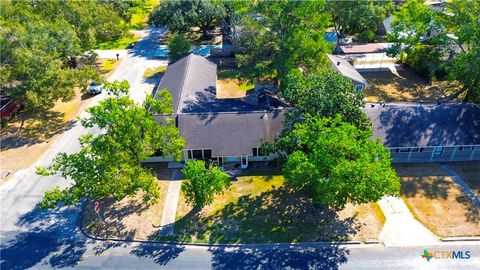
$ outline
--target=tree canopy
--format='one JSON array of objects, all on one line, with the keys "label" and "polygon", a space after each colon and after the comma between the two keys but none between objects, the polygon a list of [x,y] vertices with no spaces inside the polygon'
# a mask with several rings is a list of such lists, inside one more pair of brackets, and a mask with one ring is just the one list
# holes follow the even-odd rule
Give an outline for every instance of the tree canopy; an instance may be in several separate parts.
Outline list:
[{"label": "tree canopy", "polygon": [[110,96],[87,110],[90,116],[81,120],[82,126],[88,128],[95,126],[101,129],[102,133],[98,135],[88,134],[80,138],[81,148],[79,152],[71,154],[62,153],[57,156],[51,166],[47,168],[38,168],[38,173],[43,175],[60,174],[62,177],[72,179],[73,184],[67,188],[61,189],[57,187],[45,193],[45,197],[41,203],[41,207],[54,207],[60,203],[67,204],[73,204],[85,196],[95,199],[110,197],[119,200],[127,196],[131,196],[142,190],[145,201],[154,201],[159,195],[159,188],[154,172],[141,165],[141,161],[145,160],[159,150],[165,155],[179,159],[185,143],[171,119],[166,119],[159,124],[155,119],[154,114],[172,114],[172,98],[167,90],[161,90],[157,96],[161,97],[157,100],[149,96],[143,106],[136,105],[128,96],[129,83],[125,81],[107,85],[107,91]]},{"label": "tree canopy", "polygon": [[291,69],[300,68],[310,71],[316,71],[329,64],[324,52],[331,50],[331,45],[324,38],[324,34],[329,22],[328,14],[322,12],[325,8],[325,1],[257,1],[251,4],[247,16],[243,17],[240,25],[241,33],[238,40],[239,53],[235,56],[247,78],[252,81],[264,79],[282,80]]},{"label": "tree canopy", "polygon": [[190,0],[186,1],[182,0],[166,0],[160,2],[160,3],[149,16],[149,22],[154,25],[166,26],[171,31],[184,33],[190,30],[191,27],[199,27],[205,36],[207,32],[206,31],[221,24],[226,14],[225,8],[223,4],[219,2],[210,0]]},{"label": "tree canopy", "polygon": [[[392,24],[392,32],[388,38],[394,45],[389,52],[392,55],[399,55],[402,60],[425,75],[430,76],[447,73],[447,77],[452,80],[457,80],[463,84],[464,100],[480,103],[480,72],[474,67],[478,66],[478,49],[480,42],[480,2],[476,1],[453,0],[445,3],[445,8],[434,8],[426,4],[421,0],[409,0],[394,13],[394,20]],[[468,71],[468,66],[472,67],[472,71]]]},{"label": "tree canopy", "polygon": [[304,74],[303,72],[293,69],[287,76],[281,88],[281,95],[288,100],[293,107],[300,112],[300,115],[308,115],[313,116],[318,114],[324,117],[333,117],[339,113],[345,121],[354,125],[363,130],[370,129],[371,125],[368,118],[363,111],[364,103],[364,92],[355,90],[351,81],[338,72],[331,69],[323,70],[319,72]]},{"label": "tree canopy", "polygon": [[392,168],[390,153],[380,142],[371,140],[372,130],[363,131],[350,124],[341,121],[341,117],[329,118],[323,118],[317,115],[303,122],[295,123],[291,133],[281,139],[288,140],[295,145],[296,150],[289,156],[284,169],[284,174],[287,182],[292,185],[303,189],[310,194],[315,202],[339,209],[348,203],[365,203],[378,200],[385,195],[394,195],[399,193],[400,183],[396,173]]},{"label": "tree canopy", "polygon": [[352,2],[353,1],[347,1],[327,0],[327,9],[331,17],[336,32],[342,37],[347,34],[354,35],[363,40],[370,41],[374,39],[378,24],[382,22],[393,10],[394,6],[393,1],[364,0]]},{"label": "tree canopy", "polygon": [[216,167],[212,166],[207,167],[207,166],[203,160],[193,160],[188,162],[182,171],[185,178],[185,180],[182,184],[182,190],[188,203],[194,205],[195,207],[202,208],[207,205],[210,205],[213,201],[214,195],[222,193],[224,189],[230,185],[230,176]]},{"label": "tree canopy", "polygon": [[97,43],[120,36],[126,32],[126,24],[117,14],[110,3],[90,0],[82,1],[0,1],[0,56],[2,63],[0,70],[0,87],[3,95],[10,95],[22,103],[27,110],[38,112],[45,111],[52,107],[57,100],[68,101],[74,96],[74,87],[82,86],[86,87],[88,79],[99,79],[99,74],[90,67],[92,60],[82,56],[84,52],[94,49]]},{"label": "tree canopy", "polygon": [[184,36],[184,34],[179,33],[175,33],[171,35],[170,34],[168,42],[167,43],[169,50],[169,58],[172,60],[179,58],[189,53],[192,47],[192,45],[190,41]]}]

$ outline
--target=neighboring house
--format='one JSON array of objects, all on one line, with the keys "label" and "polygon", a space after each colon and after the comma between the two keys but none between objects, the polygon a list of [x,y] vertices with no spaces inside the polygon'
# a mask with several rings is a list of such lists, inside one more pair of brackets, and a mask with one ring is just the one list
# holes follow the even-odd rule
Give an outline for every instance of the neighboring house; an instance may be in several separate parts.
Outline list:
[{"label": "neighboring house", "polygon": [[383,144],[391,150],[393,162],[440,162],[457,161],[480,160],[480,105],[461,103],[437,104],[397,103],[383,105],[375,104],[367,104],[365,111],[374,126],[374,138],[381,138]]},{"label": "neighboring house", "polygon": [[344,76],[352,80],[353,85],[356,90],[363,90],[367,87],[369,86],[369,85],[365,78],[346,60],[337,56],[327,54],[327,56],[331,63],[333,68]]},{"label": "neighboring house", "polygon": [[[270,90],[259,89],[243,98],[229,99],[220,99],[216,97],[217,65],[205,58],[194,54],[190,54],[169,65],[157,89],[168,89],[172,96],[174,114],[170,116],[157,116],[158,122],[167,117],[174,118],[181,135],[186,141],[186,146],[183,152],[183,162],[192,159],[217,159],[220,164],[225,162],[240,163],[243,168],[247,167],[249,161],[259,161],[273,158],[260,156],[260,150],[262,139],[273,140],[283,128],[284,111],[287,106]],[[153,157],[148,161],[172,161],[161,157]]]}]

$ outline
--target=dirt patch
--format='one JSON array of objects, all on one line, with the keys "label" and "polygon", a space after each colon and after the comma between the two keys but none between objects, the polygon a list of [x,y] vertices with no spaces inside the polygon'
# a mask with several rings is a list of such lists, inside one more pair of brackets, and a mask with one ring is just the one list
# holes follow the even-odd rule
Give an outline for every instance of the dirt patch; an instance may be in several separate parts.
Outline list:
[{"label": "dirt patch", "polygon": [[480,162],[476,161],[474,162],[469,162],[455,163],[450,166],[451,167],[457,171],[457,172],[462,178],[477,195],[478,196],[480,196]]},{"label": "dirt patch", "polygon": [[428,228],[441,237],[446,237],[480,235],[480,214],[479,210],[463,192],[448,174],[444,172],[438,164],[415,164],[411,165],[396,165],[395,167],[401,180],[401,193],[405,201],[411,210],[413,215]]},{"label": "dirt patch", "polygon": [[[13,171],[31,166],[50,146],[57,138],[61,134],[72,127],[76,120],[78,113],[85,109],[91,99],[82,94],[80,89],[76,89],[74,98],[68,102],[59,102],[50,110],[43,114],[36,114],[34,115],[23,112],[11,120],[7,127],[1,129],[1,137],[0,170],[5,171]],[[22,117],[26,118],[25,122],[21,131],[19,132]]]},{"label": "dirt patch", "polygon": [[[167,239],[188,242],[245,243],[305,242],[314,241],[333,241],[377,239],[385,221],[383,215],[375,203],[358,205],[348,205],[342,211],[336,212],[315,204],[303,192],[289,188],[283,183],[283,175],[270,175],[268,176],[249,176],[239,177],[225,193],[216,197],[213,204],[197,212],[190,206],[186,204],[183,194],[181,194],[177,211],[177,220],[175,224],[175,235]],[[154,239],[166,239],[161,237],[157,237]]]},{"label": "dirt patch", "polygon": [[217,81],[216,94],[217,98],[242,98],[246,96],[248,92],[254,89],[254,85],[248,84],[244,82],[242,82],[237,79],[232,78],[228,78],[226,79],[218,79]]},{"label": "dirt patch", "polygon": [[157,203],[149,205],[144,204],[142,198],[141,192],[134,197],[127,198],[117,201],[110,199],[100,202],[101,208],[101,217],[106,222],[99,222],[97,214],[93,210],[94,206],[94,202],[89,202],[84,213],[84,221],[83,226],[92,234],[101,237],[119,238],[133,240],[145,240],[153,233],[160,229],[160,225],[161,221],[164,204],[172,171],[161,165],[155,169],[161,190],[160,198]]},{"label": "dirt patch", "polygon": [[406,68],[403,70],[398,70],[396,74],[389,71],[375,72],[365,72],[361,73],[370,85],[365,90],[366,99],[370,102],[374,102],[409,101],[451,101],[456,99],[455,92],[458,87],[454,85],[444,82],[435,82],[431,83],[415,74],[414,72]]}]

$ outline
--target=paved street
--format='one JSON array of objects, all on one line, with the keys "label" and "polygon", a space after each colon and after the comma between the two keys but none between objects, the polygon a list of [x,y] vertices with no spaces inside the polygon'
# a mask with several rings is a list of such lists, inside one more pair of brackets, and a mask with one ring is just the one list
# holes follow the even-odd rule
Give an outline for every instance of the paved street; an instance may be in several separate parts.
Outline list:
[{"label": "paved street", "polygon": [[[186,269],[247,269],[268,268],[272,269],[289,268],[344,269],[477,269],[480,264],[480,245],[473,243],[455,244],[420,247],[397,247],[387,248],[377,245],[365,247],[344,247],[332,246],[291,248],[287,246],[272,245],[238,248],[213,248],[205,247],[96,241],[88,238],[80,232],[78,227],[81,204],[53,210],[41,210],[36,207],[46,190],[58,185],[66,186],[70,183],[55,176],[41,177],[36,175],[34,167],[16,173],[11,180],[0,187],[0,211],[1,269],[35,269],[66,268],[97,269],[101,268],[120,269],[150,269],[157,268]],[[153,58],[153,40],[162,30],[153,30],[127,54],[109,80],[118,80],[127,79],[132,87],[131,98],[140,103],[157,82],[143,80],[143,74],[146,68],[165,64]],[[37,162],[34,166],[48,166],[58,152],[74,152],[79,150],[78,138],[88,132],[98,132],[98,130],[84,130],[77,121],[61,137]],[[470,250],[471,259],[442,260],[434,259],[428,262],[420,256],[424,249],[433,250]],[[94,97],[92,105],[105,98],[105,94]]]}]

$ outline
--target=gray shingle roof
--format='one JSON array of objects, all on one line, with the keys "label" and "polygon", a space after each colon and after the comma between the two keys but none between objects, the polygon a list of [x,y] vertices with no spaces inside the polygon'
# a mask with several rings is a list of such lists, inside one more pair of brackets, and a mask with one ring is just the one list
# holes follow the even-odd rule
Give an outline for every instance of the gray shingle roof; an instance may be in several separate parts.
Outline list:
[{"label": "gray shingle roof", "polygon": [[349,78],[354,81],[354,84],[363,84],[365,87],[369,85],[365,78],[346,60],[342,58],[332,55],[327,54],[328,59],[329,59],[332,64],[332,67],[346,77]]},{"label": "gray shingle roof", "polygon": [[216,64],[203,57],[194,54],[190,54],[185,57],[181,58],[175,62],[170,64],[160,82],[158,89],[168,89],[173,98],[173,106],[174,112],[181,112],[191,104],[198,98],[199,92],[209,98],[214,97],[215,93],[217,72]]},{"label": "gray shingle roof", "polygon": [[180,134],[187,142],[185,149],[212,149],[213,156],[229,156],[252,155],[252,148],[261,146],[261,139],[264,138],[271,141],[280,133],[283,127],[284,111],[257,112],[219,113],[179,114],[177,120]]},{"label": "gray shingle roof", "polygon": [[480,144],[480,105],[468,104],[422,104],[400,103],[390,103],[383,107],[377,104],[373,109],[368,103],[365,111],[373,123],[374,129],[374,138],[381,138],[384,145],[388,147],[444,146],[453,145],[471,145]]}]

